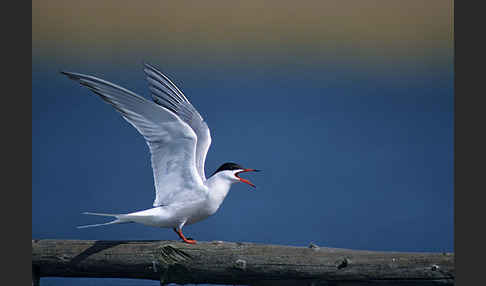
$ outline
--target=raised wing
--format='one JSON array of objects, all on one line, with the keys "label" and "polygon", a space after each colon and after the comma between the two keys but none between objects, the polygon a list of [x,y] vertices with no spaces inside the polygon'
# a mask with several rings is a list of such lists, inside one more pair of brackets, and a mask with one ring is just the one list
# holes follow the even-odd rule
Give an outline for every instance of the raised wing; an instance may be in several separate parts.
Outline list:
[{"label": "raised wing", "polygon": [[170,110],[176,114],[193,129],[197,137],[196,154],[196,168],[203,182],[206,180],[204,168],[206,156],[211,143],[211,138],[209,129],[206,123],[198,112],[179,89],[170,81],[168,77],[163,74],[156,68],[149,64],[145,64],[144,73],[145,71],[153,99],[156,103]]},{"label": "raised wing", "polygon": [[173,112],[130,91],[114,84],[92,76],[68,72],[61,72],[70,78],[87,87],[120,112],[122,116],[142,134],[148,144],[150,151],[156,191],[154,206],[167,205],[172,203],[198,199],[205,195],[205,188],[196,168],[196,150],[197,138],[193,129]]}]

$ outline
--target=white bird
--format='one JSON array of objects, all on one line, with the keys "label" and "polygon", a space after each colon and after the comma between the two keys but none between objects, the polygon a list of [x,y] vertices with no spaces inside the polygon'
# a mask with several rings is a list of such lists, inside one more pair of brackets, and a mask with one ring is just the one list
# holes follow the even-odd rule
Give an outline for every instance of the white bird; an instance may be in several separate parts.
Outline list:
[{"label": "white bird", "polygon": [[255,187],[251,182],[239,176],[239,174],[257,170],[244,168],[234,163],[224,163],[207,179],[204,170],[206,156],[211,143],[210,130],[199,113],[177,87],[168,78],[152,65],[144,64],[144,71],[148,80],[153,102],[146,99],[124,88],[96,77],[64,71],[61,73],[87,87],[120,112],[123,118],[136,128],[145,139],[150,151],[155,187],[155,199],[153,203],[153,208],[125,214],[108,214],[87,212],[83,214],[114,217],[115,220],[101,224],[79,226],[79,228],[92,227],[113,224],[133,222],[155,227],[172,228],[184,242],[192,244],[197,242],[192,239],[187,239],[182,232],[183,227],[203,220],[214,214],[218,209],[228,193],[232,184],[238,182],[243,182]]}]

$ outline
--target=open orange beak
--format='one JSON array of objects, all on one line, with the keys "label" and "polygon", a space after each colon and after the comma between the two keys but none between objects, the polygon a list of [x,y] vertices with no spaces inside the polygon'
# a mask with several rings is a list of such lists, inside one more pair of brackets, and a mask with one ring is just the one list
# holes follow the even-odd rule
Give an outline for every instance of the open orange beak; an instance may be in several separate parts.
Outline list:
[{"label": "open orange beak", "polygon": [[248,180],[240,177],[239,174],[246,172],[251,172],[251,171],[255,172],[259,172],[261,170],[251,169],[245,169],[236,173],[235,174],[236,177],[242,182],[248,184],[253,187],[255,188],[257,187]]}]

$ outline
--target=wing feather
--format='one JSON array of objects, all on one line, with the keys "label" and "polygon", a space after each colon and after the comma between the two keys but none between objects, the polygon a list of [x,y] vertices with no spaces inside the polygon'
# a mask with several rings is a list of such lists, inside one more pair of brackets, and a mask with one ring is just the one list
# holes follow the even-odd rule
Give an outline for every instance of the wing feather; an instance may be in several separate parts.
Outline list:
[{"label": "wing feather", "polygon": [[166,101],[164,105],[154,103],[124,88],[109,82],[92,76],[69,72],[61,72],[70,78],[87,87],[105,101],[113,106],[145,139],[149,147],[156,191],[154,206],[166,205],[184,200],[197,199],[204,195],[205,189],[196,167],[196,152],[197,136],[191,127],[178,116],[174,110],[177,106]]},{"label": "wing feather", "polygon": [[144,72],[145,72],[153,100],[156,103],[167,108],[179,116],[183,121],[189,125],[197,136],[196,151],[196,166],[198,173],[203,181],[206,180],[204,168],[206,156],[211,143],[211,138],[208,126],[199,113],[187,99],[180,89],[166,76],[155,67],[149,64],[145,64]]}]

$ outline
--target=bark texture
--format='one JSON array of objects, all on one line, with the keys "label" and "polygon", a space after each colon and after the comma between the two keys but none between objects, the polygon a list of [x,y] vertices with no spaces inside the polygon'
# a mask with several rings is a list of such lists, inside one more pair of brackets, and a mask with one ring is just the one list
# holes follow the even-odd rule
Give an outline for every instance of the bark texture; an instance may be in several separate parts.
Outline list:
[{"label": "bark texture", "polygon": [[191,245],[175,241],[95,241],[73,240],[32,240],[32,267],[39,277],[96,277],[135,278],[159,280],[163,283],[196,283],[262,285],[454,285],[454,253],[422,253],[382,252],[329,248],[316,246],[302,247],[214,241]]}]

